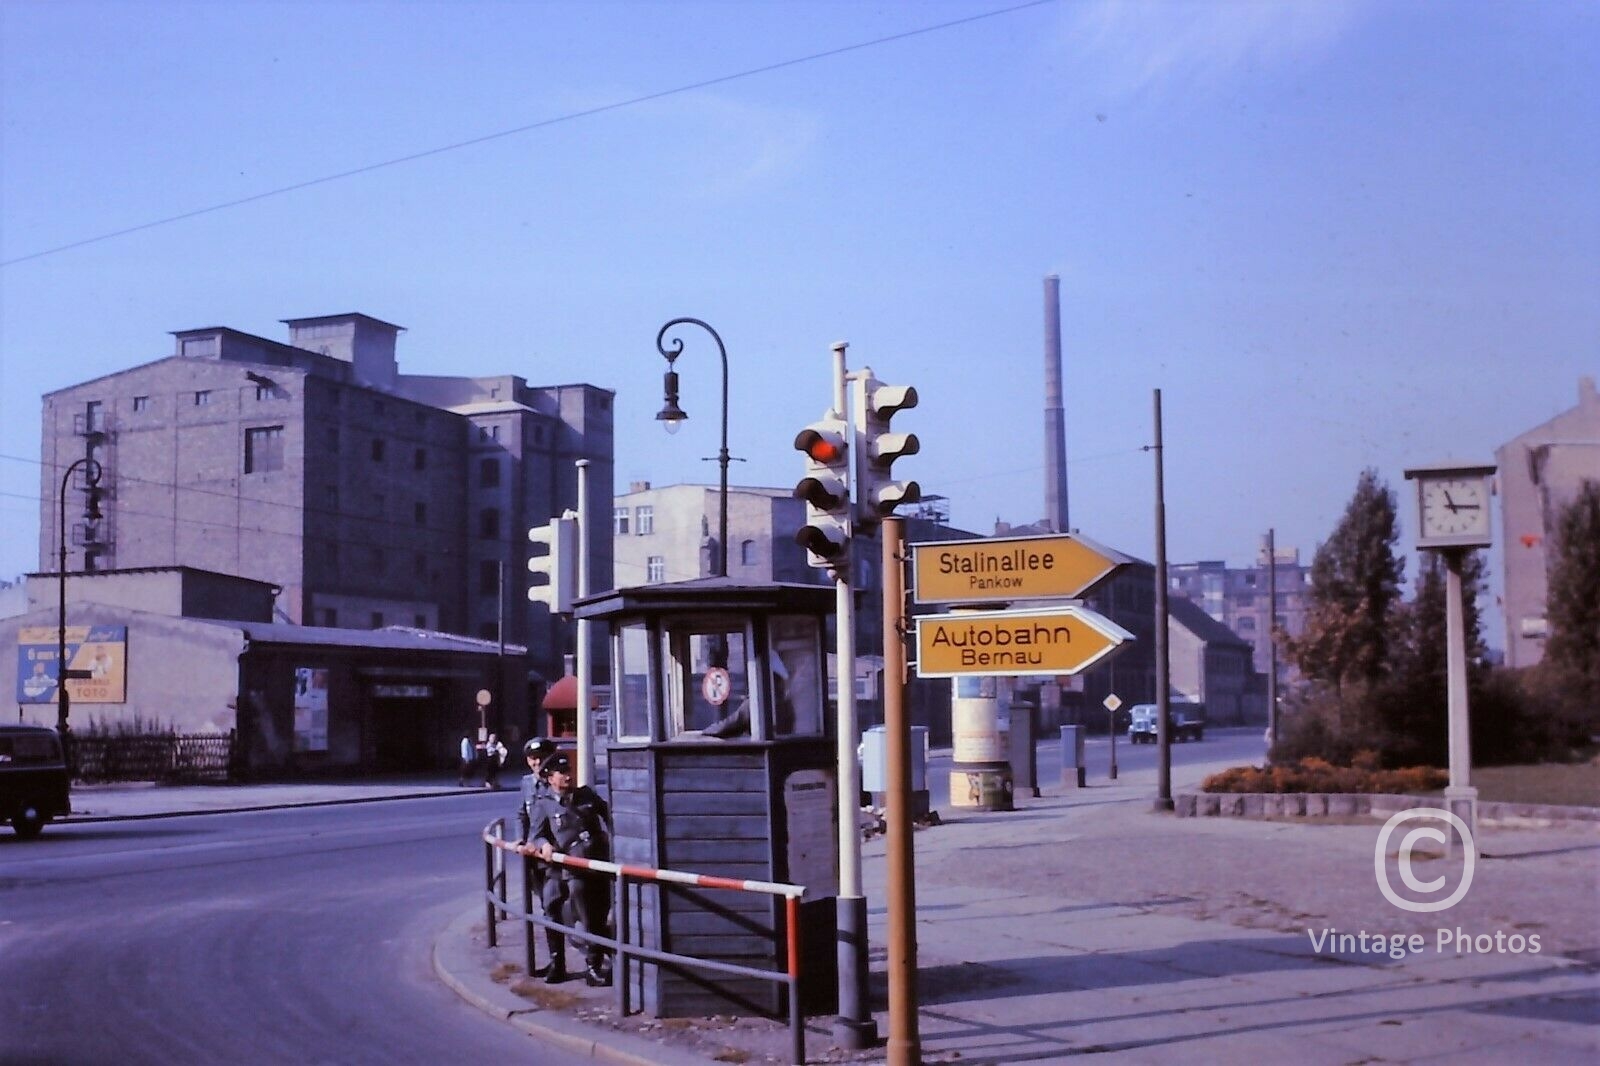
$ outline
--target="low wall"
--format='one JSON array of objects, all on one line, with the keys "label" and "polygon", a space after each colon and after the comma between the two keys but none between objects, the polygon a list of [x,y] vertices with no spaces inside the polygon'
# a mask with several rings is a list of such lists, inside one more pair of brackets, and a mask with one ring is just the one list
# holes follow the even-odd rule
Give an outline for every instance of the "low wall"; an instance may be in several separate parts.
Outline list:
[{"label": "low wall", "polygon": [[[1181,817],[1303,818],[1308,819],[1377,818],[1386,819],[1398,811],[1421,807],[1441,807],[1444,802],[1443,797],[1387,794],[1319,793],[1179,793],[1174,796],[1176,813]],[[1576,826],[1600,829],[1600,808],[1480,801],[1478,805],[1479,824],[1528,827]]]}]

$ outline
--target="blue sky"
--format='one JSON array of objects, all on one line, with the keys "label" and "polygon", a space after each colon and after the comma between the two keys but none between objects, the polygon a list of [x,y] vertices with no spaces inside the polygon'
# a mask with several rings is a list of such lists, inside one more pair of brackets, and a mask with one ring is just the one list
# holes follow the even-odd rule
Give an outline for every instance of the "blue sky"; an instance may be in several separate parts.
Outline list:
[{"label": "blue sky", "polygon": [[[1040,3],[1008,11],[1006,1],[912,3],[89,3],[10,0],[0,11],[0,575],[36,569],[40,394],[170,352],[168,331],[222,324],[282,340],[281,318],[359,310],[402,325],[400,365],[408,373],[519,373],[534,383],[588,381],[617,390],[617,483],[715,481],[718,375],[714,348],[692,333],[679,366],[690,423],[669,439],[651,418],[661,403],[657,327],[680,314],[710,321],[729,345],[735,482],[787,486],[800,474],[792,435],[829,405],[829,343],[849,340],[851,365],[919,388],[923,406],[900,419],[923,438],[923,454],[903,464],[971,530],[1043,514],[1042,276],[1061,274],[1072,522],[1090,536],[1143,557],[1152,555],[1151,390],[1163,389],[1170,558],[1248,560],[1266,528],[1306,554],[1331,530],[1366,465],[1401,490],[1403,466],[1449,456],[1488,461],[1497,445],[1575,403],[1578,376],[1600,372],[1600,6],[1592,3]],[[533,125],[522,132],[45,255],[60,246],[487,135]],[[850,47],[989,12],[1004,13],[864,47]]]}]

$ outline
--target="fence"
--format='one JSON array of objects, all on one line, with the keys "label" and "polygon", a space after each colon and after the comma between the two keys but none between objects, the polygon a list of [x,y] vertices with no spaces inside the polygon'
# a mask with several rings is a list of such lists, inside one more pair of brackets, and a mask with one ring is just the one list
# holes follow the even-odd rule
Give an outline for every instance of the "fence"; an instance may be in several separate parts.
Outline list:
[{"label": "fence", "polygon": [[[632,1013],[629,991],[629,959],[673,964],[784,983],[788,992],[791,1063],[802,1064],[806,1061],[800,990],[801,969],[800,902],[805,887],[779,883],[741,880],[676,871],[626,865],[556,854],[548,862],[614,878],[613,911],[620,923],[615,937],[601,936],[533,913],[533,865],[540,861],[505,839],[503,817],[487,825],[482,834],[485,845],[485,896],[489,947],[497,946],[497,917],[524,923],[527,973],[536,970],[534,927],[552,928],[614,950],[617,959],[614,980],[621,1017]],[[786,906],[787,946],[787,972],[770,970],[656,950],[630,942],[629,913],[629,882],[676,883],[717,890],[759,893],[784,897]],[[522,858],[522,906],[519,911],[510,907],[505,853]]]},{"label": "fence", "polygon": [[124,781],[198,782],[228,780],[233,765],[234,733],[224,734],[200,734],[94,735],[71,733],[67,756],[75,780],[85,783]]}]

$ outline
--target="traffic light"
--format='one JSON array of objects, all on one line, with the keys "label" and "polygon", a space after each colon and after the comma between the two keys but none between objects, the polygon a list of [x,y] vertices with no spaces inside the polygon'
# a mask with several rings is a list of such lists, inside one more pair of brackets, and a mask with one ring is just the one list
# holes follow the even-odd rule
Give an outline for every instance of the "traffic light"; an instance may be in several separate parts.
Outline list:
[{"label": "traffic light", "polygon": [[856,490],[855,529],[868,533],[900,505],[914,503],[921,499],[920,485],[914,480],[898,481],[892,478],[891,466],[900,457],[919,453],[920,443],[915,434],[890,432],[890,421],[899,411],[917,406],[917,392],[913,386],[884,384],[873,375],[869,368],[855,379],[854,405],[856,452],[853,484]]},{"label": "traffic light", "polygon": [[546,575],[547,581],[542,584],[530,583],[527,593],[530,602],[546,604],[552,613],[571,614],[577,589],[578,535],[576,516],[570,511],[561,517],[552,519],[547,525],[528,529],[528,539],[533,544],[546,546],[546,554],[529,556],[527,567],[531,575]]},{"label": "traffic light", "polygon": [[825,567],[836,565],[846,554],[850,536],[850,502],[847,479],[849,427],[838,413],[830,410],[819,420],[810,424],[796,436],[794,447],[806,454],[806,473],[794,488],[794,496],[807,503],[806,522],[795,535],[796,542],[806,549],[812,566]]}]

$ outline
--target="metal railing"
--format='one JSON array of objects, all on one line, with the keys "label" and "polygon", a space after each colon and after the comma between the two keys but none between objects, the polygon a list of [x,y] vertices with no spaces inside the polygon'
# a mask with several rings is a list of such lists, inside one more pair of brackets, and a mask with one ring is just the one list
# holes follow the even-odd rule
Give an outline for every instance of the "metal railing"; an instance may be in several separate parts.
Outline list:
[{"label": "metal railing", "polygon": [[152,780],[170,782],[224,781],[230,779],[235,755],[233,734],[163,734],[101,735],[73,732],[68,743],[68,764],[75,780],[85,783]]},{"label": "metal railing", "polygon": [[[612,910],[617,919],[616,936],[608,937],[533,913],[534,864],[545,862],[515,842],[504,839],[505,819],[500,818],[486,826],[481,836],[485,844],[485,899],[489,947],[498,947],[497,920],[517,920],[524,924],[527,973],[536,971],[534,926],[553,929],[612,950],[616,957],[614,980],[621,1017],[633,1013],[628,979],[630,960],[666,963],[782,983],[787,987],[792,1064],[805,1063],[804,1025],[800,991],[801,967],[800,902],[806,888],[790,884],[744,880],[622,864],[554,853],[548,863],[613,878]],[[784,897],[787,930],[787,970],[778,971],[663,951],[630,942],[629,884],[638,882],[677,884],[709,889],[763,894]],[[518,855],[522,860],[522,905],[520,911],[510,906],[506,854]]]}]

